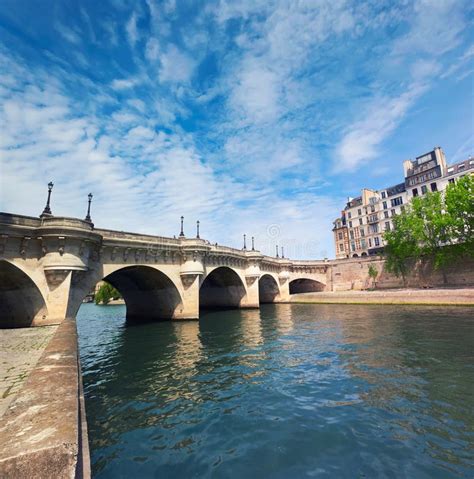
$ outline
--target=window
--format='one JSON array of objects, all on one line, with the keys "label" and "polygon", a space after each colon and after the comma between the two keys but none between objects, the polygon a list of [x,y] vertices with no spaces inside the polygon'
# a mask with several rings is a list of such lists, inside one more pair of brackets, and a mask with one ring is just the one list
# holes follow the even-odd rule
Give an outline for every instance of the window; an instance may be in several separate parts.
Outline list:
[{"label": "window", "polygon": [[366,248],[366,244],[365,239],[362,239],[361,242],[361,246],[364,250]]},{"label": "window", "polygon": [[458,170],[464,169],[465,165],[464,162],[463,164],[459,164],[458,166]]},{"label": "window", "polygon": [[352,229],[350,232],[350,237],[353,241],[354,237],[354,232]]},{"label": "window", "polygon": [[433,192],[437,191],[437,183],[435,182],[436,183],[431,183],[430,188],[431,186],[431,191]]},{"label": "window", "polygon": [[385,218],[389,218],[389,212],[388,211],[384,211],[384,216]]},{"label": "window", "polygon": [[384,191],[381,193],[382,199],[386,198],[386,192]]},{"label": "window", "polygon": [[383,209],[387,209],[387,203],[385,200],[383,203]]},{"label": "window", "polygon": [[375,207],[373,204],[371,207],[371,212],[375,212]]},{"label": "window", "polygon": [[392,217],[396,215],[396,210],[395,209],[391,209],[391,215]]},{"label": "window", "polygon": [[455,183],[455,179],[453,178],[451,178],[447,181],[452,184]]},{"label": "window", "polygon": [[363,223],[363,222],[362,218],[359,218],[359,225],[362,225]]},{"label": "window", "polygon": [[344,250],[344,246],[341,242],[341,244],[339,244],[339,248],[340,252],[343,252]]},{"label": "window", "polygon": [[351,212],[348,212],[348,217],[350,220],[351,216]]},{"label": "window", "polygon": [[454,170],[454,168],[453,167],[449,167],[447,170],[448,173],[452,173]]},{"label": "window", "polygon": [[365,236],[364,228],[360,228],[360,236],[363,237]]},{"label": "window", "polygon": [[354,251],[355,251],[355,244],[353,241],[351,244],[351,250]]},{"label": "window", "polygon": [[418,196],[418,192],[417,188],[414,188],[412,191],[413,197],[417,197]]},{"label": "window", "polygon": [[397,206],[403,204],[403,202],[402,197],[397,197],[391,200],[391,205],[392,207]]},{"label": "window", "polygon": [[421,192],[423,195],[427,193],[427,187],[428,186],[424,185],[422,186],[421,187]]},{"label": "window", "polygon": [[361,209],[358,209],[358,215],[361,216],[362,212],[361,213]]},{"label": "window", "polygon": [[390,226],[390,222],[385,222],[385,231],[390,231],[391,227]]},{"label": "window", "polygon": [[379,237],[375,237],[374,240],[375,246],[380,246],[380,244]]},{"label": "window", "polygon": [[338,235],[339,240],[342,240],[343,238],[343,233],[341,232],[339,232]]},{"label": "window", "polygon": [[369,247],[372,247],[372,243],[371,238],[368,239]]},{"label": "window", "polygon": [[352,221],[349,221],[349,227],[352,228]]}]

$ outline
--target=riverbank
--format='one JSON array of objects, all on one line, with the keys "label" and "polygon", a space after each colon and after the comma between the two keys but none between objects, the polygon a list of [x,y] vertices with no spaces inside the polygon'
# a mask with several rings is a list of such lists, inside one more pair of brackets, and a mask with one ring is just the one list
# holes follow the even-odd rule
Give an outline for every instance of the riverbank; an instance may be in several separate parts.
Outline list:
[{"label": "riverbank", "polygon": [[291,295],[291,303],[336,304],[368,304],[432,305],[451,305],[474,306],[474,288],[456,288],[451,289],[447,288],[439,288],[435,289],[406,289],[359,291],[318,292],[310,293],[302,293]]},{"label": "riverbank", "polygon": [[[25,379],[17,388],[16,394],[7,395],[8,402],[3,402],[4,412],[1,417],[0,478],[25,477],[90,477],[90,470],[86,420],[78,352],[76,322],[69,319],[54,327],[27,328],[19,330],[2,330],[2,354],[8,355],[7,345],[11,343],[10,349],[19,350],[17,359],[9,359]],[[7,363],[2,360],[2,379],[6,384],[12,381],[4,368]],[[41,340],[31,340],[40,336]],[[32,344],[42,346],[34,348]],[[35,354],[40,357],[34,360]]]}]

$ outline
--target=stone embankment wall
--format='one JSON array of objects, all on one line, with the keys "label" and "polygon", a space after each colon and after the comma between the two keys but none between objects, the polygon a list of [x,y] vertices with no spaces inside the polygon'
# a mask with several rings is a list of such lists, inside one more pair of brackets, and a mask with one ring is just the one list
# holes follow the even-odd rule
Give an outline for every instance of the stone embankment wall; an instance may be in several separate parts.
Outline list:
[{"label": "stone embankment wall", "polygon": [[11,478],[90,478],[90,469],[87,431],[81,375],[78,354],[77,334],[75,321],[68,319],[60,324],[41,357],[17,397],[11,404],[3,416],[0,431],[1,442],[0,453],[0,478]]},{"label": "stone embankment wall", "polygon": [[[357,258],[335,261],[332,266],[332,291],[338,291],[361,290],[373,288],[380,289],[401,288],[405,287],[412,288],[461,287],[469,287],[474,286],[474,261],[467,258],[449,266],[446,270],[444,277],[442,272],[434,269],[430,262],[418,263],[407,277],[407,281],[404,286],[402,278],[398,278],[393,274],[386,271],[384,258]],[[370,265],[374,266],[379,273],[375,282],[370,278],[368,272]]]}]

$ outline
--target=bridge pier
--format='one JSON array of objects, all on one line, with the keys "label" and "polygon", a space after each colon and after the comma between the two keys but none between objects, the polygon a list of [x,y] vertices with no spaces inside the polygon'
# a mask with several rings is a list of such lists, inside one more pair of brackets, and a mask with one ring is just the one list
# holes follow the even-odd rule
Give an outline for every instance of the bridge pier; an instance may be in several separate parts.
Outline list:
[{"label": "bridge pier", "polygon": [[240,303],[240,308],[247,308],[245,309],[254,308],[259,308],[260,303],[259,302],[259,277],[256,275],[248,275],[245,277],[246,285],[246,295],[242,299]]}]

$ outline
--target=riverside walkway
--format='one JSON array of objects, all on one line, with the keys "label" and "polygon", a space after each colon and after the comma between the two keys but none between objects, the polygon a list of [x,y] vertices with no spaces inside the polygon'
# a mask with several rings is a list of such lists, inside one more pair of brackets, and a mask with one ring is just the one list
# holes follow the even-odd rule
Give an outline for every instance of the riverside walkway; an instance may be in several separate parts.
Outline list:
[{"label": "riverside walkway", "polygon": [[38,328],[0,329],[0,418],[4,414],[8,407],[18,394],[30,373],[34,368],[58,326],[46,326]]}]

